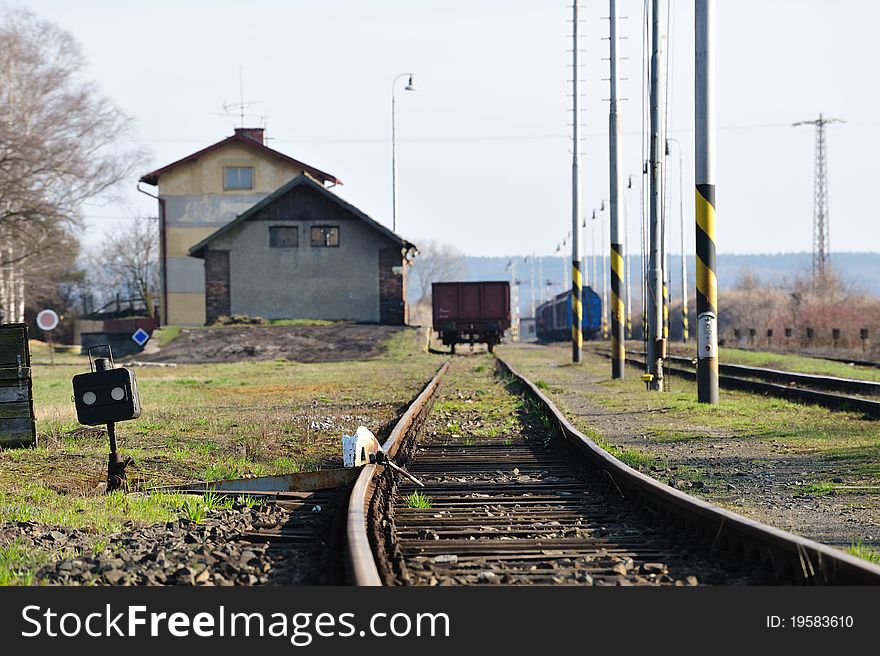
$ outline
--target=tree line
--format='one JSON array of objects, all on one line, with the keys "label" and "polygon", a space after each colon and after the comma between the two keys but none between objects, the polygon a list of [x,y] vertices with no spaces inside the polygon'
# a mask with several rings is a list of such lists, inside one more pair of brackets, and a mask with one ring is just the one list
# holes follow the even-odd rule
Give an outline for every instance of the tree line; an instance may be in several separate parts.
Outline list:
[{"label": "tree line", "polygon": [[112,198],[119,184],[145,165],[146,151],[133,143],[133,121],[88,79],[85,60],[78,44],[68,32],[24,9],[0,9],[0,322],[22,322],[44,303],[64,312],[79,312],[126,287],[146,300],[154,291],[156,261],[132,263],[132,243],[121,249],[118,243],[126,237],[139,238],[139,255],[156,256],[157,222],[144,219],[129,221],[100,243],[85,228],[81,209],[87,201]]}]

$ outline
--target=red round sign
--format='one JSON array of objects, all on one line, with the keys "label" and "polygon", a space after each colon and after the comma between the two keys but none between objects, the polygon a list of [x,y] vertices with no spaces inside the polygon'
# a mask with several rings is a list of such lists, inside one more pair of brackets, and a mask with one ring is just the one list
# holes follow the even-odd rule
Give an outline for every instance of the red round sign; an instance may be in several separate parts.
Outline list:
[{"label": "red round sign", "polygon": [[45,309],[38,313],[36,320],[36,325],[42,330],[47,332],[55,329],[58,325],[59,321],[59,317],[57,313],[50,309]]}]

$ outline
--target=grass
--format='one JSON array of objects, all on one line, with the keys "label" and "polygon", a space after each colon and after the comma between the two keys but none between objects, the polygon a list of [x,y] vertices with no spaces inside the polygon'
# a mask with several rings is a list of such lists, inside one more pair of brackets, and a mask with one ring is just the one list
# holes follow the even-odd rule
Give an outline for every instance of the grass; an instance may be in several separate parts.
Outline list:
[{"label": "grass", "polygon": [[249,509],[253,508],[259,504],[259,501],[256,497],[248,495],[243,495],[236,498],[235,503],[242,505]]},{"label": "grass", "polygon": [[434,505],[432,499],[418,490],[404,498],[406,507],[424,509],[430,508]]},{"label": "grass", "polygon": [[795,487],[795,488],[799,494],[814,495],[819,496],[837,493],[837,485],[830,482],[819,482]]},{"label": "grass", "polygon": [[[143,416],[117,425],[120,452],[135,459],[128,478],[135,488],[147,490],[166,484],[308,471],[341,465],[340,435],[352,432],[362,423],[382,438],[407,402],[414,398],[440,365],[440,358],[422,352],[414,330],[395,332],[378,358],[322,363],[259,361],[136,369]],[[33,343],[33,382],[39,448],[0,450],[0,520],[35,522],[95,529],[99,536],[120,529],[125,522],[152,523],[166,522],[183,511],[184,499],[156,494],[105,497],[97,487],[105,479],[108,444],[105,427],[86,428],[77,423],[71,396],[71,376],[88,370],[88,358],[71,353],[55,353],[55,367],[39,364],[48,353],[44,345]]]},{"label": "grass", "polygon": [[173,326],[166,326],[157,329],[152,333],[151,338],[160,348],[166,346],[178,337],[181,331],[181,327],[172,325]]},{"label": "grass", "polygon": [[186,500],[184,507],[184,515],[191,521],[198,524],[202,523],[207,509],[205,504],[197,497],[192,497]]},{"label": "grass", "polygon": [[641,450],[629,448],[625,448],[615,445],[608,441],[597,431],[591,428],[582,428],[581,431],[599,446],[609,453],[629,466],[637,469],[641,467],[647,467],[658,462],[657,457],[650,453]]},{"label": "grass", "polygon": [[88,496],[61,494],[43,485],[31,483],[23,486],[14,493],[0,492],[0,521],[22,522],[27,521],[48,525],[90,528],[103,533],[120,532],[129,521],[144,525],[166,522],[174,518],[184,502],[183,496],[176,493],[154,492],[141,495],[127,495],[121,492],[115,492],[108,495]]},{"label": "grass", "polygon": [[872,563],[880,565],[880,551],[865,544],[860,540],[853,542],[849,548],[845,551],[850,554],[863,559]]},{"label": "grass", "polygon": [[24,546],[19,540],[5,546],[0,546],[0,586],[20,585],[27,586],[32,584],[36,570],[48,560],[47,554]]}]

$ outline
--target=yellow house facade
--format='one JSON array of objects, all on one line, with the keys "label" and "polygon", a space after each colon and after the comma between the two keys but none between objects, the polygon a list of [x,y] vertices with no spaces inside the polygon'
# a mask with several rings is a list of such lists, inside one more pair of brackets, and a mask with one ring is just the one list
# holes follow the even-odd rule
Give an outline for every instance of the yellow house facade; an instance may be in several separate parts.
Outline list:
[{"label": "yellow house facade", "polygon": [[206,323],[204,261],[187,255],[189,249],[209,236],[285,184],[303,173],[307,173],[322,184],[331,186],[342,183],[337,178],[265,146],[261,129],[237,128],[234,135],[142,177],[140,182],[156,187],[159,204],[160,236],[161,318],[163,324],[194,326]]}]

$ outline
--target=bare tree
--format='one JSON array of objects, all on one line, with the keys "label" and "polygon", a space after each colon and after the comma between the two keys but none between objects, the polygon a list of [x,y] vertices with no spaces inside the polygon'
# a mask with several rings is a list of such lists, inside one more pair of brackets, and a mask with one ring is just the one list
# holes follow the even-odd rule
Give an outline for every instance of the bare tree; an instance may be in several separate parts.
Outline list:
[{"label": "bare tree", "polygon": [[149,316],[155,317],[155,307],[159,294],[159,243],[158,220],[154,217],[136,217],[121,228],[108,234],[95,250],[88,255],[89,276],[93,287],[100,291],[99,298],[106,302],[119,295],[127,299],[138,301],[144,305]]},{"label": "bare tree", "polygon": [[81,226],[80,209],[83,202],[106,193],[136,170],[145,158],[141,149],[119,146],[130,134],[131,120],[85,79],[85,62],[77,44],[67,32],[25,10],[6,10],[0,17],[0,245],[0,300],[10,320],[21,321],[23,317],[25,288],[24,281],[34,261],[62,231],[70,232]]},{"label": "bare tree", "polygon": [[465,272],[465,264],[461,253],[454,246],[433,241],[427,241],[419,251],[414,261],[411,280],[414,288],[418,294],[418,298],[414,299],[416,303],[429,298],[431,293],[431,286],[433,282],[449,281],[463,276]]}]

